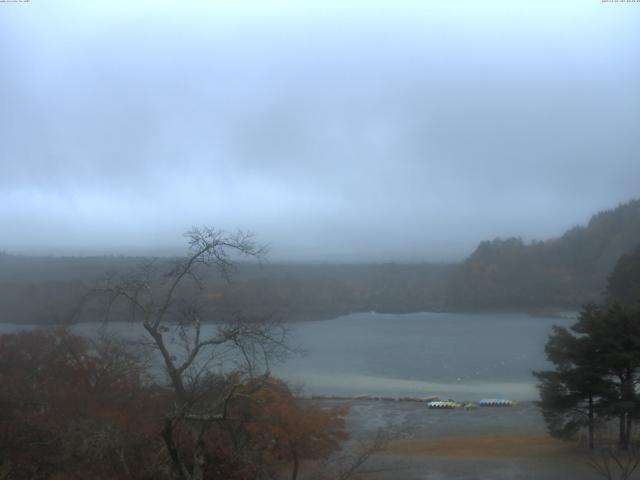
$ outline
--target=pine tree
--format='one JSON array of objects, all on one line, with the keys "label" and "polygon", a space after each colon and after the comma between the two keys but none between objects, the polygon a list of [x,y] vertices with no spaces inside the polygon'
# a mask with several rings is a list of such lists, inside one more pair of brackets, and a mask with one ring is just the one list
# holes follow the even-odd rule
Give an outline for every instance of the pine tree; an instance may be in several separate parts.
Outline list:
[{"label": "pine tree", "polygon": [[589,444],[592,449],[596,423],[615,417],[619,418],[619,443],[622,448],[629,448],[633,423],[639,412],[636,389],[640,378],[640,308],[615,305],[604,307],[589,305],[581,312],[577,323],[568,329],[556,327],[546,346],[547,357],[555,365],[555,371],[533,372],[540,381],[538,386],[541,396],[540,406],[551,434],[560,438],[571,438],[582,428],[586,426],[589,432]]},{"label": "pine tree", "polygon": [[598,359],[596,346],[589,337],[576,335],[565,328],[554,327],[554,333],[550,337],[545,349],[548,359],[556,366],[554,371],[533,372],[540,382],[538,386],[541,398],[539,404],[551,435],[563,439],[572,439],[582,428],[587,427],[589,448],[594,447],[594,435],[596,424],[608,410],[608,406],[615,397],[614,387],[607,378],[607,371]]}]

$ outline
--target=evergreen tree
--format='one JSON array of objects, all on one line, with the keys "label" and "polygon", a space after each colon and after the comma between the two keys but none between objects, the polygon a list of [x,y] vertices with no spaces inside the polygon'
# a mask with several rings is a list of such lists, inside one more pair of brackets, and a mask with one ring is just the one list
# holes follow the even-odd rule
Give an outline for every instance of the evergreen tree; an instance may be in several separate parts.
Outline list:
[{"label": "evergreen tree", "polygon": [[615,390],[615,397],[608,406],[609,413],[619,417],[619,443],[624,448],[628,448],[630,443],[632,426],[638,412],[638,396],[636,391],[640,375],[640,310],[635,307],[620,306],[615,304],[607,307],[591,307],[584,310],[580,316],[579,321],[572,327],[574,331],[581,334],[593,344],[595,359],[606,372],[606,377]]},{"label": "evergreen tree", "polygon": [[607,300],[610,304],[633,305],[640,302],[640,245],[634,252],[620,257],[608,279],[607,292]]},{"label": "evergreen tree", "polygon": [[554,332],[547,344],[545,350],[548,358],[556,366],[554,371],[533,372],[540,382],[538,386],[541,398],[539,404],[551,435],[563,439],[572,439],[582,428],[587,427],[589,448],[593,449],[596,424],[607,411],[607,407],[615,396],[613,385],[607,379],[606,371],[598,360],[594,343],[586,336],[577,336],[565,328],[554,327]]},{"label": "evergreen tree", "polygon": [[634,420],[638,415],[638,396],[636,391],[640,377],[640,308],[616,306],[603,307],[588,305],[581,312],[577,323],[568,329],[556,327],[546,346],[547,357],[555,365],[555,371],[533,372],[540,381],[538,386],[541,396],[540,405],[551,435],[561,438],[572,438],[582,427],[587,427],[589,434],[589,446],[593,447],[594,428],[598,422],[615,417],[619,418],[619,443],[622,448],[628,448],[631,440],[631,432]]}]

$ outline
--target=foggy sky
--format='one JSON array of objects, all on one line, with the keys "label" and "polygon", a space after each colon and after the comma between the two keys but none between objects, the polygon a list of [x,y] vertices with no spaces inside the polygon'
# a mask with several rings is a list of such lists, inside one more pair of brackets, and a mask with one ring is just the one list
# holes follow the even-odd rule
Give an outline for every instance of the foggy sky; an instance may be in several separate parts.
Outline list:
[{"label": "foggy sky", "polygon": [[640,195],[640,3],[603,3],[599,0],[507,1],[230,1],[32,1],[28,3],[0,3],[0,249],[18,253],[133,253],[181,250],[183,232],[194,224],[251,230],[271,246],[272,259],[355,260],[456,260],[465,257],[481,239],[511,236],[544,240],[586,220],[595,212]]}]

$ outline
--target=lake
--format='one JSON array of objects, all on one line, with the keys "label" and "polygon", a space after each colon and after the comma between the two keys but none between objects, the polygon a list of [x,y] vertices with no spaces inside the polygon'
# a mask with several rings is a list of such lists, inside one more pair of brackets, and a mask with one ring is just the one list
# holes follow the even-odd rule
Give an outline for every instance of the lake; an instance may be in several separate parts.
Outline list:
[{"label": "lake", "polygon": [[[484,397],[505,397],[517,400],[534,400],[538,397],[531,371],[549,367],[544,354],[544,345],[554,325],[569,326],[574,319],[535,317],[524,314],[425,313],[410,314],[357,313],[330,320],[303,322],[292,324],[291,344],[306,352],[274,368],[274,373],[301,387],[306,394],[337,395],[439,396],[461,400],[477,400]],[[145,334],[140,325],[128,323],[116,322],[108,325],[110,330],[130,338]],[[74,327],[78,333],[89,335],[99,327],[99,323],[83,323]],[[0,333],[33,327],[1,323]]]},{"label": "lake", "polygon": [[553,325],[569,326],[576,321],[571,318],[556,318],[534,317],[524,314],[488,314],[444,313],[387,314],[357,313],[326,321],[317,321],[295,324],[292,340],[307,351],[306,355],[295,359],[280,367],[277,372],[292,381],[301,384],[307,393],[347,395],[367,394],[401,396],[425,396],[436,395],[464,400],[477,400],[483,397],[506,397],[518,400],[530,400],[539,398],[531,371],[550,367],[544,353],[544,347]]}]

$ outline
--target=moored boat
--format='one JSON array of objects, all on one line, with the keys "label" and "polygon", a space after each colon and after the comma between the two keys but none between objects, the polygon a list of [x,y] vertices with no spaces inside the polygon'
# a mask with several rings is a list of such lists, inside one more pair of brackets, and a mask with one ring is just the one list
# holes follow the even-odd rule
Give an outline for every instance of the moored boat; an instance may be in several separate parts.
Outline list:
[{"label": "moored boat", "polygon": [[515,405],[515,401],[507,399],[501,399],[493,398],[491,399],[483,399],[478,402],[481,407],[509,407]]},{"label": "moored boat", "polygon": [[455,409],[464,407],[464,404],[452,400],[442,401],[431,401],[427,403],[428,408],[433,409]]}]

